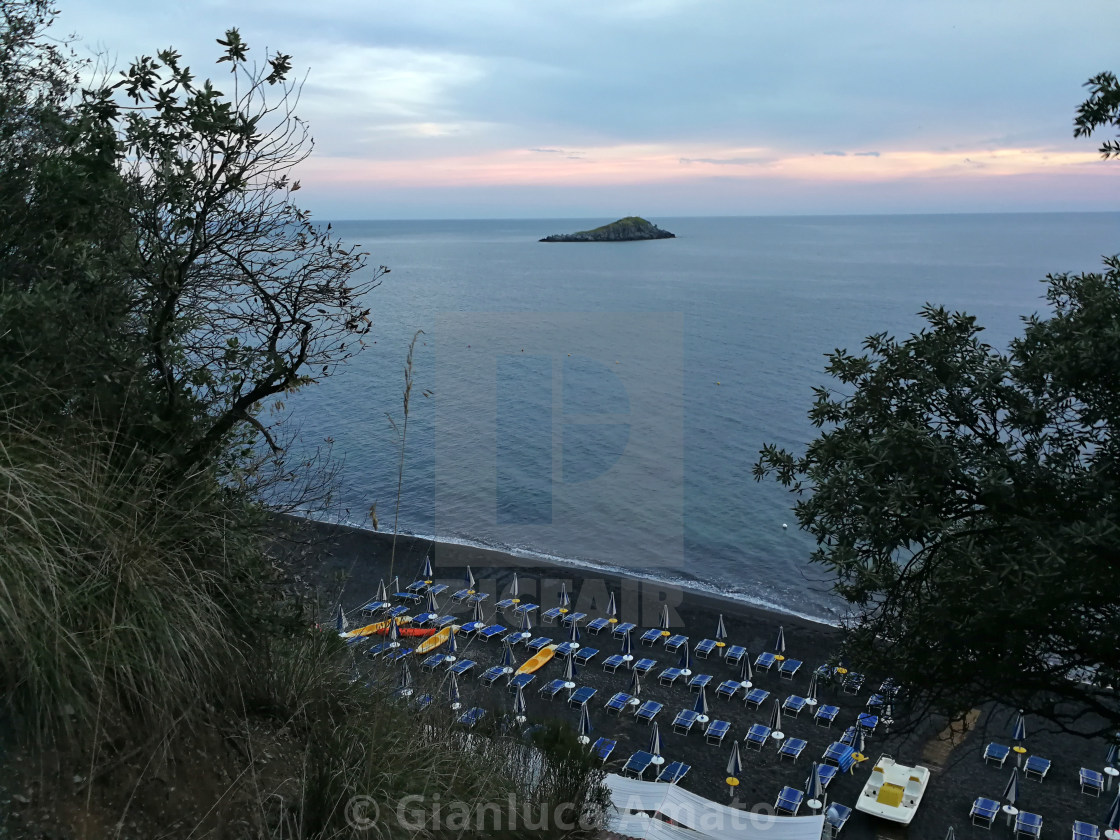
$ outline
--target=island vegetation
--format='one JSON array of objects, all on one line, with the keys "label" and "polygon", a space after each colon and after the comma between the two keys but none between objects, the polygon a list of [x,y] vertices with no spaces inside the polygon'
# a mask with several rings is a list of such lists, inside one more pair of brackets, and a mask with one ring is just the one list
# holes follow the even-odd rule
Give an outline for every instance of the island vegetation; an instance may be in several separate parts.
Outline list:
[{"label": "island vegetation", "polygon": [[570,234],[559,234],[542,238],[540,242],[611,242],[634,241],[675,238],[674,234],[664,230],[643,218],[632,215],[594,229]]}]

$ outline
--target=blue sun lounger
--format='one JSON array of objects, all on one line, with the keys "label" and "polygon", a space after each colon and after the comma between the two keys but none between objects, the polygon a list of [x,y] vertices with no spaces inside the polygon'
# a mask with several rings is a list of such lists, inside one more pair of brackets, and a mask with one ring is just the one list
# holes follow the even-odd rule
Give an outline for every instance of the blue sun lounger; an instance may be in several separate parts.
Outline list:
[{"label": "blue sun lounger", "polygon": [[641,635],[640,640],[644,645],[652,646],[662,638],[660,629],[656,628],[653,628],[646,631]]},{"label": "blue sun lounger", "polygon": [[630,702],[632,696],[624,692],[619,692],[614,694],[611,698],[605,705],[605,709],[609,712],[613,711],[614,713],[619,714],[626,709]]},{"label": "blue sun lounger", "polygon": [[514,606],[515,604],[514,599],[508,598],[498,601],[495,605],[495,610],[504,610]]},{"label": "blue sun lounger", "polygon": [[660,685],[673,685],[682,675],[682,670],[675,667],[670,667],[661,672],[658,678]]},{"label": "blue sun lounger", "polygon": [[1086,768],[1080,768],[1080,780],[1081,790],[1083,794],[1099,797],[1103,791],[1104,785],[1104,777],[1101,772]]},{"label": "blue sun lounger", "polygon": [[645,771],[649,768],[653,761],[653,755],[645,751],[638,751],[633,753],[622,768],[622,774],[629,774],[639,779],[643,778]]},{"label": "blue sun lounger", "polygon": [[388,608],[391,606],[391,602],[387,601],[371,601],[360,608],[361,615],[367,617],[371,617],[380,611]]},{"label": "blue sun lounger", "polygon": [[818,726],[824,726],[830,728],[836,717],[839,713],[839,707],[831,705],[819,705],[814,715],[814,720]]},{"label": "blue sun lounger", "polygon": [[395,619],[405,615],[408,611],[408,607],[403,605],[397,605],[388,610],[385,617],[388,619]]},{"label": "blue sun lounger", "polygon": [[415,604],[421,603],[422,599],[419,595],[411,592],[397,592],[392,595],[393,598]]},{"label": "blue sun lounger", "polygon": [[587,617],[587,614],[582,612],[572,612],[564,615],[561,619],[561,625],[569,625],[581,621]]},{"label": "blue sun lounger", "polygon": [[610,621],[606,618],[596,618],[587,624],[585,628],[586,631],[591,634],[597,635],[604,629],[610,626]]},{"label": "blue sun lounger", "polygon": [[690,709],[686,709],[678,712],[672,724],[673,731],[687,735],[698,719],[699,715],[696,711]]},{"label": "blue sun lounger", "polygon": [[568,704],[571,707],[579,708],[587,703],[597,692],[596,688],[588,686],[584,686],[576,689],[569,699]]},{"label": "blue sun lounger", "polygon": [[433,626],[438,629],[442,629],[447,626],[453,624],[456,619],[454,615],[445,615],[440,617],[433,622]]},{"label": "blue sun lounger", "polygon": [[428,583],[423,580],[417,580],[407,586],[405,590],[410,593],[422,593],[428,588]]},{"label": "blue sun lounger", "polygon": [[535,678],[536,674],[515,674],[511,679],[507,689],[511,692],[515,692],[519,686],[523,691]]},{"label": "blue sun lounger", "polygon": [[808,744],[804,739],[796,738],[785,738],[781,743],[778,750],[779,759],[786,757],[796,760]]},{"label": "blue sun lounger", "polygon": [[640,704],[636,711],[635,715],[638,719],[643,720],[648,724],[652,722],[657,715],[664,707],[661,703],[652,700],[648,700]]},{"label": "blue sun lounger", "polygon": [[825,764],[817,764],[817,771],[818,777],[822,789],[826,789],[837,775],[839,771],[837,767]]},{"label": "blue sun lounger", "polygon": [[993,800],[978,796],[973,805],[969,814],[973,824],[990,829],[999,811],[999,803]]},{"label": "blue sun lounger", "polygon": [[1010,753],[1010,748],[995,742],[991,742],[986,745],[983,755],[984,763],[992,763],[999,767],[1002,767]]},{"label": "blue sun lounger", "polygon": [[459,659],[450,666],[449,670],[459,676],[463,676],[465,674],[477,664],[475,661],[468,659]]},{"label": "blue sun lounger", "polygon": [[562,608],[558,607],[554,607],[544,611],[541,615],[541,619],[546,623],[552,623],[563,614]]},{"label": "blue sun lounger", "polygon": [[413,698],[410,704],[414,711],[420,712],[424,711],[430,707],[434,700],[433,696],[428,693],[424,693],[418,695]]},{"label": "blue sun lounger", "polygon": [[484,671],[480,677],[480,681],[490,686],[507,673],[502,666],[497,665],[491,667]]},{"label": "blue sun lounger", "polygon": [[657,782],[672,783],[678,783],[689,771],[692,766],[679,761],[674,761],[667,764],[661,771],[657,778]]},{"label": "blue sun lounger", "polygon": [[779,677],[788,680],[792,680],[803,663],[801,660],[791,659],[786,659],[779,665]]},{"label": "blue sun lounger", "polygon": [[506,632],[507,628],[499,624],[493,624],[478,631],[478,636],[485,641],[487,641],[502,633]]},{"label": "blue sun lounger", "polygon": [[523,615],[530,614],[539,609],[539,605],[529,602],[524,602],[515,607],[514,613],[518,615]]},{"label": "blue sun lounger", "polygon": [[385,660],[388,662],[396,662],[408,656],[412,653],[412,648],[404,647],[402,646],[388,652],[385,656]]},{"label": "blue sun lounger", "polygon": [[780,790],[774,806],[775,811],[779,813],[787,813],[792,816],[796,816],[804,798],[804,794],[802,791],[786,786]]},{"label": "blue sun lounger", "polygon": [[413,620],[414,625],[421,627],[428,622],[433,621],[439,617],[438,613],[432,612],[425,612],[416,616]]},{"label": "blue sun lounger", "polygon": [[878,693],[873,693],[868,699],[866,706],[867,711],[874,714],[880,714],[881,711],[885,703],[884,697]]},{"label": "blue sun lounger", "polygon": [[451,602],[461,603],[472,595],[471,589],[466,588],[455,591],[450,597]]},{"label": "blue sun lounger", "polygon": [[539,694],[548,696],[549,699],[554,699],[557,693],[564,688],[564,680],[560,679],[552,679],[539,689]]},{"label": "blue sun lounger", "polygon": [[526,647],[534,654],[539,652],[544,648],[553,643],[549,637],[540,636],[532,639],[526,643]]},{"label": "blue sun lounger", "polygon": [[461,626],[459,632],[461,634],[468,634],[475,633],[483,629],[487,626],[485,622],[481,621],[470,621]]},{"label": "blue sun lounger", "polygon": [[756,723],[751,725],[746,736],[744,738],[744,742],[748,748],[753,748],[760,751],[769,738],[771,731],[770,727],[763,724]]},{"label": "blue sun lounger", "polygon": [[777,663],[776,655],[769,652],[764,652],[759,654],[755,661],[754,670],[767,671]]},{"label": "blue sun lounger", "polygon": [[708,658],[712,651],[716,650],[717,644],[715,640],[708,639],[704,639],[697,643],[694,649],[694,654],[699,658]]},{"label": "blue sun lounger", "polygon": [[730,722],[721,720],[711,720],[705,731],[705,740],[709,743],[721,744],[723,739],[730,730]]},{"label": "blue sun lounger", "polygon": [[823,755],[822,761],[826,764],[837,767],[840,772],[848,772],[853,769],[856,763],[855,757],[856,753],[854,749],[851,745],[840,742],[834,742],[827,748]]},{"label": "blue sun lounger", "polygon": [[723,697],[729,700],[735,697],[741,686],[738,681],[730,680],[724,680],[716,689],[716,695]]},{"label": "blue sun lounger", "polygon": [[1039,838],[1042,824],[1042,818],[1040,815],[1024,811],[1020,811],[1016,818],[1014,830],[1016,838],[1022,836],[1033,838]]},{"label": "blue sun lounger", "polygon": [[633,664],[632,669],[640,675],[645,675],[657,665],[656,660],[649,658],[640,658]]},{"label": "blue sun lounger", "polygon": [[628,633],[636,629],[636,624],[629,622],[623,622],[615,625],[612,635],[617,639],[621,639]]},{"label": "blue sun lounger", "polygon": [[724,657],[725,661],[726,661],[733,665],[738,665],[742,658],[748,655],[746,648],[738,645],[731,645],[728,649]]},{"label": "blue sun lounger", "polygon": [[833,838],[837,837],[843,827],[851,816],[852,812],[851,808],[838,803],[830,803],[826,809],[825,818],[826,823],[830,829],[830,837]]},{"label": "blue sun lounger", "polygon": [[447,658],[446,654],[434,653],[426,657],[420,664],[420,668],[423,670],[433,670],[444,662]]},{"label": "blue sun lounger", "polygon": [[1100,831],[1098,826],[1084,821],[1075,820],[1073,824],[1072,840],[1099,840],[1100,836]]},{"label": "blue sun lounger", "polygon": [[473,606],[484,601],[489,598],[489,593],[481,592],[475,592],[475,594],[471,595],[467,598],[467,603]]},{"label": "blue sun lounger", "polygon": [[370,658],[374,658],[387,651],[392,649],[392,643],[388,641],[384,641],[373,645],[365,652],[366,657]]},{"label": "blue sun lounger", "polygon": [[440,583],[436,583],[429,587],[428,592],[435,596],[439,596],[450,587],[446,584]]},{"label": "blue sun lounger", "polygon": [[1032,755],[1026,759],[1023,768],[1024,776],[1028,779],[1035,778],[1041,783],[1051,767],[1051,761],[1036,755]]},{"label": "blue sun lounger", "polygon": [[675,652],[683,646],[688,644],[688,636],[677,634],[669,637],[664,644],[666,649],[672,652]]},{"label": "blue sun lounger", "polygon": [[866,713],[860,713],[857,717],[856,725],[863,730],[865,734],[873,734],[879,721],[879,716]]},{"label": "blue sun lounger", "polygon": [[566,641],[558,645],[554,654],[554,658],[560,659],[566,657],[569,653],[573,653],[579,648],[579,644],[568,641]]},{"label": "blue sun lounger", "polygon": [[473,707],[458,717],[458,723],[468,728],[472,728],[485,717],[486,713],[485,709],[478,707]]},{"label": "blue sun lounger", "polygon": [[616,672],[618,667],[622,666],[625,662],[624,657],[620,654],[615,654],[608,657],[603,663],[603,667],[604,671]]},{"label": "blue sun lounger", "polygon": [[840,739],[840,743],[847,745],[854,745],[855,741],[857,727],[853,725],[846,728]]},{"label": "blue sun lounger", "polygon": [[616,746],[618,742],[604,737],[599,737],[594,743],[591,748],[592,754],[596,755],[602,762],[606,762]]},{"label": "blue sun lounger", "polygon": [[574,660],[576,664],[582,666],[588,664],[599,652],[596,648],[584,647],[578,650],[575,655]]},{"label": "blue sun lounger", "polygon": [[744,701],[745,705],[756,709],[760,707],[763,702],[769,697],[769,691],[757,687],[749,690],[746,695]]},{"label": "blue sun lounger", "polygon": [[797,717],[802,710],[806,707],[806,702],[805,698],[795,695],[791,695],[786,698],[783,704],[782,708],[792,716]]},{"label": "blue sun lounger", "polygon": [[862,689],[865,679],[864,675],[856,672],[849,672],[845,677],[842,688],[845,693],[855,695],[859,693]]},{"label": "blue sun lounger", "polygon": [[698,692],[709,685],[713,679],[713,675],[703,674],[696,674],[687,680],[686,684],[692,692]]}]

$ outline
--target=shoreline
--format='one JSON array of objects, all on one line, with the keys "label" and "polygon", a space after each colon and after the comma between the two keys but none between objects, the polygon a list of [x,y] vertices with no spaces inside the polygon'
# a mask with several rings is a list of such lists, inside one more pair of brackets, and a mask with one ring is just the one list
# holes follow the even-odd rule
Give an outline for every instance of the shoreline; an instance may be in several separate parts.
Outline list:
[{"label": "shoreline", "polygon": [[[613,565],[600,561],[569,558],[530,549],[502,548],[490,546],[468,538],[442,538],[430,535],[403,533],[397,535],[398,544],[426,543],[432,552],[458,555],[474,552],[487,559],[506,558],[503,565],[514,566],[552,568],[561,571],[590,573],[682,590],[691,597],[704,597],[727,604],[730,611],[755,610],[836,630],[840,628],[840,621],[790,609],[740,593],[720,593],[717,583],[704,581],[694,578],[673,578]],[[382,541],[392,541],[392,534],[351,523],[316,519],[294,514],[281,514],[285,519],[354,532]],[[438,567],[438,563],[433,556],[433,563]]]}]

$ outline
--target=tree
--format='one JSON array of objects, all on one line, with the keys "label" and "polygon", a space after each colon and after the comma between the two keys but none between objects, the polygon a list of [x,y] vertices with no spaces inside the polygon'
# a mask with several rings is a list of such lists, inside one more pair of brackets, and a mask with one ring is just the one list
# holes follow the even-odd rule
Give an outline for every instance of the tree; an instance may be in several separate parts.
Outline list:
[{"label": "tree", "polygon": [[230,65],[225,94],[209,80],[198,83],[177,52],[169,49],[137,59],[116,83],[84,91],[81,112],[86,119],[114,126],[119,137],[121,166],[130,190],[130,215],[136,238],[133,317],[150,386],[157,395],[149,421],[153,448],[168,458],[179,475],[218,459],[222,471],[234,471],[252,455],[252,439],[261,437],[280,459],[284,450],[262,412],[264,403],[324,376],[359,349],[371,323],[366,295],[389,269],[366,272],[367,255],[312,222],[309,213],[298,208],[292,196],[301,186],[291,173],[313,147],[306,126],[294,113],[300,86],[289,80],[291,59],[282,53],[268,53],[259,67],[248,62],[249,48],[233,28],[218,43],[224,48],[218,62]]},{"label": "tree", "polygon": [[[809,417],[820,433],[800,456],[767,444],[754,468],[755,479],[773,477],[796,494],[795,516],[818,544],[811,558],[835,576],[835,589],[853,608],[843,632],[845,656],[857,667],[890,674],[912,688],[926,708],[953,716],[991,699],[1032,711],[1067,729],[1112,734],[1120,723],[1120,706],[1112,689],[1120,677],[1120,651],[1113,634],[1120,618],[1120,448],[1116,438],[1120,406],[1120,259],[1105,259],[1104,272],[1047,277],[1048,317],[1026,317],[1024,333],[1003,353],[980,341],[981,327],[969,315],[927,305],[924,329],[900,341],[883,333],[867,338],[860,356],[837,349],[825,369],[838,383],[835,389],[819,387]],[[1118,125],[1115,77],[1093,79],[1094,98],[1082,108],[1078,126]]]}]

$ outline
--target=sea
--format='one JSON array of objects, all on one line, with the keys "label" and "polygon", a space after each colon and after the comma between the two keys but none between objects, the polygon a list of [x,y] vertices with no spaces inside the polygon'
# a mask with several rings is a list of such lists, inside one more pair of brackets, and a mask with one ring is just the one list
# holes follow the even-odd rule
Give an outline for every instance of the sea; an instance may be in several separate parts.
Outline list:
[{"label": "sea", "polygon": [[1023,316],[1047,312],[1044,281],[1049,273],[1100,271],[1102,257],[1120,251],[1120,213],[652,218],[677,238],[633,243],[539,243],[541,236],[593,228],[611,219],[547,219],[418,221],[334,221],[334,231],[391,270],[366,299],[373,325],[364,350],[316,384],[286,398],[283,410],[302,455],[328,452],[336,459],[338,486],[329,506],[307,514],[363,527],[391,531],[503,550],[524,558],[629,572],[648,579],[701,589],[815,620],[834,622],[844,613],[824,569],[808,562],[815,542],[796,525],[793,494],[773,481],[756,482],[751,469],[767,442],[798,452],[818,434],[807,418],[817,385],[843,391],[825,372],[826,355],[839,347],[858,353],[866,336],[884,332],[901,338],[923,327],[920,311],[928,302],[975,316],[988,343],[1001,350],[1021,331]]}]

